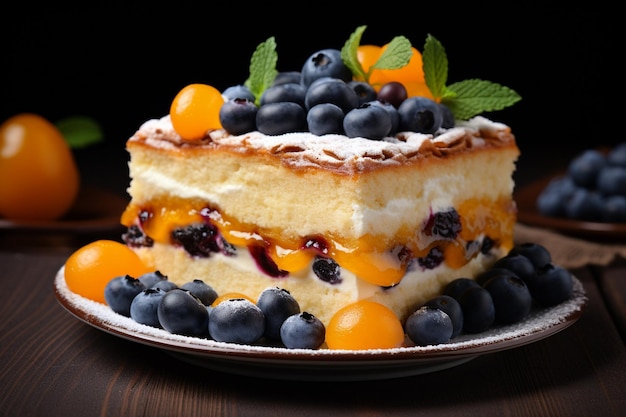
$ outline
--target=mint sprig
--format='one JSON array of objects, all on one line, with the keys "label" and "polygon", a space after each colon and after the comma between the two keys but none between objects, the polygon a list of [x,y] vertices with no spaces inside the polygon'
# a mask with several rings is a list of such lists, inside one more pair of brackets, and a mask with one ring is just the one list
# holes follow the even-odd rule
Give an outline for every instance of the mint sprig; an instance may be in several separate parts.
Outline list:
[{"label": "mint sprig", "polygon": [[358,51],[363,33],[366,29],[366,25],[358,27],[351,35],[344,45],[341,50],[341,57],[343,62],[352,72],[355,79],[369,83],[370,78],[374,70],[387,69],[398,69],[407,65],[412,57],[412,46],[409,40],[403,36],[395,36],[389,43],[386,48],[375,63],[365,72],[358,59]]},{"label": "mint sprig", "polygon": [[425,81],[434,98],[449,108],[457,120],[467,120],[480,113],[500,110],[510,106],[521,100],[521,96],[514,90],[496,83],[479,79],[470,79],[447,85],[448,69],[448,62],[445,50],[440,42],[433,36],[429,34],[426,39],[422,56]]},{"label": "mint sprig", "polygon": [[55,126],[60,132],[70,148],[83,148],[96,143],[103,141],[104,135],[100,125],[92,118],[85,116],[68,116],[56,122]]},{"label": "mint sprig", "polygon": [[277,60],[276,43],[274,37],[270,37],[264,42],[258,45],[251,58],[249,69],[249,78],[243,83],[252,93],[256,97],[255,104],[260,106],[260,98],[263,92],[271,85],[278,73],[277,68]]}]

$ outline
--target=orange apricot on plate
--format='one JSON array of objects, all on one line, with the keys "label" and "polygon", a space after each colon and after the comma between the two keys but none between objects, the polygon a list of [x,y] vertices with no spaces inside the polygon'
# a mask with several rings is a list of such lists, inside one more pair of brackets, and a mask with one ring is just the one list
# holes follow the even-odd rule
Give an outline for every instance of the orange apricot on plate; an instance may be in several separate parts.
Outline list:
[{"label": "orange apricot on plate", "polygon": [[172,102],[170,108],[170,115],[173,127],[178,134],[185,140],[193,141],[202,139],[210,130],[222,128],[219,116],[220,109],[225,100],[220,91],[210,85],[197,83],[195,84],[189,84],[179,91]]},{"label": "orange apricot on plate", "polygon": [[103,239],[92,242],[83,246],[72,253],[65,263],[65,280],[68,287],[72,292],[97,302],[105,303],[104,292],[106,286],[111,279],[124,275],[129,275],[135,278],[152,271],[131,248],[117,241]]},{"label": "orange apricot on plate", "polygon": [[341,349],[354,350],[398,348],[404,344],[405,338],[404,330],[400,321],[393,311],[383,304],[368,300],[361,300],[345,306],[336,312],[331,318],[326,329],[326,342],[329,349]]},{"label": "orange apricot on plate", "polygon": [[79,190],[80,180],[79,171],[71,150],[60,131],[50,122],[40,115],[29,113],[21,113],[9,118],[0,125],[0,217],[16,220],[43,221],[57,220],[67,213],[76,200]]}]

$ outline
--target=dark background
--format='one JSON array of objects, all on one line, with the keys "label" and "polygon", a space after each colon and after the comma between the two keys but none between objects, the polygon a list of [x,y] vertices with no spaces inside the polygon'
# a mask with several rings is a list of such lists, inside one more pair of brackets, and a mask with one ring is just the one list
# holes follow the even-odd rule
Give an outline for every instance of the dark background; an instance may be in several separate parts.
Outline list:
[{"label": "dark background", "polygon": [[207,2],[207,6],[146,8],[100,6],[96,3],[68,8],[61,6],[23,7],[4,17],[0,30],[2,46],[1,121],[19,112],[37,112],[52,121],[75,114],[91,116],[102,125],[107,140],[101,144],[75,151],[85,181],[124,193],[128,180],[124,142],[147,119],[165,115],[174,96],[184,86],[195,81],[210,84],[220,89],[243,82],[248,76],[249,58],[257,45],[273,35],[277,40],[279,71],[299,70],[307,57],[315,51],[329,47],[340,49],[358,25],[368,25],[361,43],[383,45],[397,35],[404,35],[421,51],[428,32],[442,41],[449,59],[449,83],[475,77],[503,84],[517,91],[523,98],[516,106],[485,116],[512,126],[522,152],[517,175],[522,182],[532,179],[584,148],[613,144],[626,140],[621,129],[624,90],[623,67],[620,63],[624,30],[617,11],[588,4],[584,7],[538,7],[530,5],[483,9],[475,4],[460,9],[447,2],[430,5],[387,2],[346,12],[324,3],[293,3],[291,9],[264,4],[251,9],[239,2],[219,5]]}]

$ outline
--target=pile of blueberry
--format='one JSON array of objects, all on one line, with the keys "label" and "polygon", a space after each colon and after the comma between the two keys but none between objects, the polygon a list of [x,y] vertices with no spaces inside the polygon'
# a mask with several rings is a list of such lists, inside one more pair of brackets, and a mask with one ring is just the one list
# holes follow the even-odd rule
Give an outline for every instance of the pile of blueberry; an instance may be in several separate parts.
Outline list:
[{"label": "pile of blueberry", "polygon": [[310,132],[316,135],[335,134],[379,140],[402,131],[408,131],[433,134],[442,127],[447,128],[454,126],[454,117],[447,107],[425,97],[408,97],[405,87],[400,82],[390,82],[382,86],[378,92],[368,83],[353,80],[353,74],[341,59],[341,52],[336,49],[324,49],[310,55],[300,71],[280,72],[269,87],[257,98],[245,85],[237,85],[226,88],[222,93],[227,100],[222,106],[220,112],[220,123],[229,134],[238,135],[256,130],[268,135],[276,135],[292,132]]},{"label": "pile of blueberry", "polygon": [[288,291],[277,287],[270,287],[262,292],[256,303],[244,297],[228,298],[213,306],[214,301],[218,298],[217,292],[202,280],[195,279],[186,283],[179,287],[157,270],[135,278],[128,275],[113,278],[105,288],[105,300],[111,309],[117,313],[131,318],[138,323],[166,330],[170,333],[211,339],[222,342],[242,344],[252,344],[261,343],[274,344],[278,343],[288,348],[318,349],[325,341],[325,328],[322,322],[310,313],[301,311],[298,303]]},{"label": "pile of blueberry", "polygon": [[538,197],[536,202],[537,210],[545,216],[597,222],[622,223],[626,221],[626,141],[612,148],[607,154],[597,149],[586,149],[570,161],[566,174],[555,178],[544,188]]},{"label": "pile of blueberry", "polygon": [[[164,329],[171,333],[211,339],[227,343],[274,345],[288,348],[319,349],[325,341],[325,328],[322,322],[312,314],[301,310],[297,300],[285,289],[271,287],[262,292],[256,303],[246,298],[230,298],[213,305],[218,296],[215,290],[203,281],[196,279],[178,287],[157,270],[135,278],[127,275],[113,278],[105,287],[105,300],[112,310],[139,323]],[[534,306],[544,308],[556,305],[571,298],[573,289],[573,279],[569,271],[552,263],[551,256],[545,247],[531,242],[517,245],[491,268],[474,279],[459,278],[447,284],[442,294],[429,300],[411,314],[405,322],[405,331],[409,339],[418,346],[446,343],[460,334],[480,333],[495,325],[508,325],[524,320]]]},{"label": "pile of blueberry", "polygon": [[556,305],[571,298],[573,291],[573,279],[571,273],[566,269],[553,263],[549,252],[544,246],[533,243],[517,244],[508,254],[496,262],[491,269],[487,270],[474,279],[462,277],[452,281],[445,286],[442,294],[428,301],[409,316],[405,324],[406,335],[417,345],[425,345],[445,343],[462,333],[470,334],[483,332],[494,325],[509,325],[525,320],[533,307],[544,308]]}]

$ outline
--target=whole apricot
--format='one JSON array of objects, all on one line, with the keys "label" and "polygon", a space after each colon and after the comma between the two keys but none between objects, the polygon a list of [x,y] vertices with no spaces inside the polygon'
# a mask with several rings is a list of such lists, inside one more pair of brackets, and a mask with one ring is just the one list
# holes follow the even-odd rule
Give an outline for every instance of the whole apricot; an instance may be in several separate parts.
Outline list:
[{"label": "whole apricot", "polygon": [[22,113],[9,118],[0,125],[0,217],[16,220],[29,220],[46,221],[58,219],[68,212],[78,196],[80,182],[79,171],[70,148],[60,131],[50,122],[40,115],[29,113]]}]

